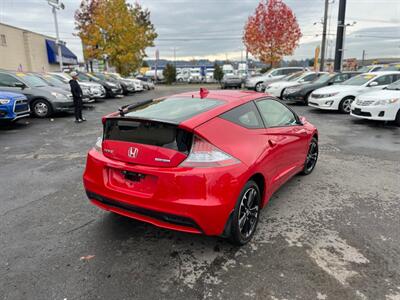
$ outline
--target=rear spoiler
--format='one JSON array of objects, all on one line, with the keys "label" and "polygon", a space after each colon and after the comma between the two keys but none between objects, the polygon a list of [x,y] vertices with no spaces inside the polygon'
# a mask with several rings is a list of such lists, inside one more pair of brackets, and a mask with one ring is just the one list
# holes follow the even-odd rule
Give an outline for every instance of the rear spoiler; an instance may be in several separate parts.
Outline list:
[{"label": "rear spoiler", "polygon": [[119,115],[123,117],[127,111],[128,112],[131,109],[135,108],[141,105],[146,104],[153,102],[153,99],[149,99],[151,100],[145,100],[145,101],[133,104],[126,105],[119,108],[118,109]]}]

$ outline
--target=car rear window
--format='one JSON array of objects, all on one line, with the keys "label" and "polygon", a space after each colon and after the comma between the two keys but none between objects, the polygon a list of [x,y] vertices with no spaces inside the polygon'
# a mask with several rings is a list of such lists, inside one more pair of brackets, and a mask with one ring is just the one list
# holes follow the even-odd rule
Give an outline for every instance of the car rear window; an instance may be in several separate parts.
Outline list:
[{"label": "car rear window", "polygon": [[169,98],[159,99],[150,102],[146,102],[131,109],[124,115],[128,117],[152,120],[157,120],[176,124],[189,119],[194,116],[210,110],[223,104],[225,101],[207,98],[205,99],[182,97],[173,97]]}]

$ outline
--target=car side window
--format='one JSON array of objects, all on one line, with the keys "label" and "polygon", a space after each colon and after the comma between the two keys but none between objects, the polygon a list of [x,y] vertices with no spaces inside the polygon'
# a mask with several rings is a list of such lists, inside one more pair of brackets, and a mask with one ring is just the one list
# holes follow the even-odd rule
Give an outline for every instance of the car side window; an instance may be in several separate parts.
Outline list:
[{"label": "car side window", "polygon": [[246,128],[252,129],[265,128],[261,117],[254,102],[249,102],[233,109],[219,116],[222,117],[221,118]]},{"label": "car side window", "polygon": [[257,106],[259,109],[262,117],[267,127],[277,127],[284,126],[297,125],[297,120],[293,112],[284,105],[279,102],[275,100],[269,99],[257,101]]},{"label": "car side window", "polygon": [[378,83],[378,86],[383,85],[387,85],[391,83],[392,83],[393,80],[392,79],[393,75],[384,75],[379,77],[372,81],[374,81]]},{"label": "car side window", "polygon": [[16,83],[21,83],[17,79],[12,76],[8,74],[0,73],[0,86],[7,87],[14,87]]}]

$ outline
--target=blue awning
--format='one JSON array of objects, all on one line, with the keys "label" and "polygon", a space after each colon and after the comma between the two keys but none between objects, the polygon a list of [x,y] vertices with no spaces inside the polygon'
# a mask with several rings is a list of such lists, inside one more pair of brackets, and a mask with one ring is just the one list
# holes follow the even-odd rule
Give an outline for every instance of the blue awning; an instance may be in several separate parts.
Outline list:
[{"label": "blue awning", "polygon": [[[55,41],[46,39],[46,45],[48,57],[48,61],[52,64],[59,63],[58,52],[57,46]],[[76,55],[64,45],[61,45],[62,58],[63,64],[69,64],[73,65],[78,64],[78,60]]]}]

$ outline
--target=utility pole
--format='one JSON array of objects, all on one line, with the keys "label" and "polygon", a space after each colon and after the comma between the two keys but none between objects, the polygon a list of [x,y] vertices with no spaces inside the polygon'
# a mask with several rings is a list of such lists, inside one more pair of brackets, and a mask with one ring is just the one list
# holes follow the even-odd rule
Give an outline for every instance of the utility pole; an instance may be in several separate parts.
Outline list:
[{"label": "utility pole", "polygon": [[343,41],[345,24],[346,2],[346,0],[340,0],[339,3],[338,21],[337,30],[336,43],[335,56],[334,67],[334,71],[338,72],[342,70],[341,69],[342,65],[341,65],[343,53]]},{"label": "utility pole", "polygon": [[362,60],[361,65],[364,66],[366,52],[364,49],[362,52]]},{"label": "utility pole", "polygon": [[320,71],[324,71],[325,56],[326,48],[326,42],[327,28],[328,16],[329,0],[325,0],[324,16],[323,25],[322,41],[321,48],[321,54]]},{"label": "utility pole", "polygon": [[52,7],[52,11],[54,18],[55,27],[56,33],[56,42],[58,53],[58,59],[60,67],[60,71],[62,72],[63,71],[63,67],[62,48],[62,42],[60,39],[59,35],[59,31],[57,15],[57,10],[65,8],[64,4],[59,0],[47,0],[48,4]]}]

